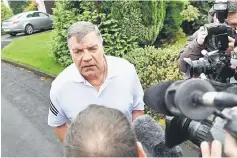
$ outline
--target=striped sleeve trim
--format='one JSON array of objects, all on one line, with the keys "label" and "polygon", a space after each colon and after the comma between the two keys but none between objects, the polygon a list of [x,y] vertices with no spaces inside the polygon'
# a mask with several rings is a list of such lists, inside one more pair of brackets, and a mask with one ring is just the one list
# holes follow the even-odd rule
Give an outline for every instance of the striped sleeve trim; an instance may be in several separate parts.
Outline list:
[{"label": "striped sleeve trim", "polygon": [[59,112],[58,111],[54,105],[53,104],[51,100],[50,101],[50,111],[56,116],[57,116]]}]

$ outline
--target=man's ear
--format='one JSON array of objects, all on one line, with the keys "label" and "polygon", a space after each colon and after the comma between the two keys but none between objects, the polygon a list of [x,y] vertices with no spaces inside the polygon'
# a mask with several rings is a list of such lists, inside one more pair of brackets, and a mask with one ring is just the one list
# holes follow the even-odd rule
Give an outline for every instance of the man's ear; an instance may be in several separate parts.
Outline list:
[{"label": "man's ear", "polygon": [[144,151],[141,143],[139,142],[137,142],[137,148],[139,157],[147,157],[147,156]]}]

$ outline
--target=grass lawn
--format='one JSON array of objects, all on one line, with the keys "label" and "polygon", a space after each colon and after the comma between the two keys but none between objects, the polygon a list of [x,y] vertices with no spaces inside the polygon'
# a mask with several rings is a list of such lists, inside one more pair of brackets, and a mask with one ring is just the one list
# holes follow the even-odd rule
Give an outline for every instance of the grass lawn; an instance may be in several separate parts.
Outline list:
[{"label": "grass lawn", "polygon": [[3,59],[7,59],[38,69],[44,72],[49,73],[53,75],[57,75],[65,68],[59,64],[54,60],[53,55],[50,49],[50,43],[52,35],[51,31],[47,31],[49,32],[45,32],[29,36],[26,36],[15,40],[5,47],[3,48],[2,53],[2,57]]}]

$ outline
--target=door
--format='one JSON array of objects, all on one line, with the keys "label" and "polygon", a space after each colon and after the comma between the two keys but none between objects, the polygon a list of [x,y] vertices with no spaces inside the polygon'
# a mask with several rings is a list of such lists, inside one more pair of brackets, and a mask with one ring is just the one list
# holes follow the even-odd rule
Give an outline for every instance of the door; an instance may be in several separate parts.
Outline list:
[{"label": "door", "polygon": [[41,24],[41,28],[47,28],[51,27],[52,23],[52,21],[50,17],[46,14],[41,12],[39,12],[39,16],[41,21],[42,26]]},{"label": "door", "polygon": [[41,29],[42,25],[42,20],[39,15],[39,12],[34,12],[32,17],[31,20],[33,22],[31,22],[33,25],[34,29],[38,29],[36,30]]}]

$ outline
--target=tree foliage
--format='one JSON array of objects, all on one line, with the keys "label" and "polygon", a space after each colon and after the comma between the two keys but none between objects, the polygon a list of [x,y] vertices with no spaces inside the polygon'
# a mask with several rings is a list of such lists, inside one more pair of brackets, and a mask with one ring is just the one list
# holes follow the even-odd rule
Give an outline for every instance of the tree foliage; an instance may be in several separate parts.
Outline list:
[{"label": "tree foliage", "polygon": [[9,0],[8,2],[10,7],[12,10],[14,15],[20,13],[22,13],[24,9],[27,5],[27,1],[26,0],[24,1],[25,0],[17,1],[13,0]]},{"label": "tree foliage", "polygon": [[13,17],[13,13],[11,9],[7,7],[4,3],[1,3],[1,23],[6,20],[10,18],[12,15]]},{"label": "tree foliage", "polygon": [[162,44],[163,44],[166,42],[171,42],[176,40],[175,38],[178,31],[179,33],[181,25],[183,21],[183,19],[181,13],[184,8],[185,4],[185,2],[181,1],[167,1],[165,2],[166,6],[166,14],[164,22],[163,27],[157,39],[155,44],[156,46]]},{"label": "tree foliage", "polygon": [[191,1],[187,4],[194,6],[193,7],[198,9],[199,13],[198,19],[197,17],[195,20],[191,21],[184,21],[182,25],[182,27],[185,33],[188,34],[192,34],[202,26],[207,23],[208,23],[208,12],[212,6],[213,5],[213,1]]},{"label": "tree foliage", "polygon": [[111,13],[111,16],[118,21],[119,26],[122,28],[122,34],[123,34],[129,37],[129,36],[133,36],[137,37],[137,40],[140,46],[148,45],[152,45],[155,41],[161,29],[162,29],[166,11],[164,1],[157,1],[153,0],[154,1],[108,1],[104,1],[100,4],[101,6],[100,12],[101,11],[107,13]]},{"label": "tree foliage", "polygon": [[195,20],[198,19],[199,15],[200,17],[199,10],[197,8],[192,6],[193,5],[188,5],[185,10],[182,11],[181,14],[183,18],[183,22],[184,21],[190,22]]},{"label": "tree foliage", "polygon": [[38,10],[38,3],[37,5],[36,1],[32,0],[28,0],[27,2],[27,6],[25,7],[23,11],[25,12],[30,11],[34,11]]}]

